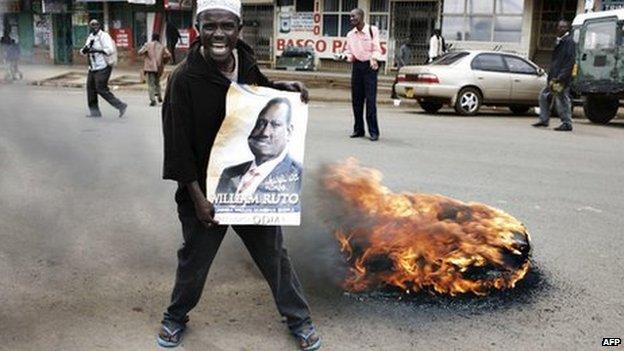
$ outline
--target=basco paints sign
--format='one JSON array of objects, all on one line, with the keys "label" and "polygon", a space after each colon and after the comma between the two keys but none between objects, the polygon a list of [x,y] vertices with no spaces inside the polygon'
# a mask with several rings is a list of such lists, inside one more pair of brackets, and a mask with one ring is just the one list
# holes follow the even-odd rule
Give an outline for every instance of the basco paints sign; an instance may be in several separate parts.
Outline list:
[{"label": "basco paints sign", "polygon": [[[275,50],[279,56],[285,48],[289,46],[300,47],[311,47],[315,50],[316,57],[323,58],[333,58],[335,54],[341,53],[344,49],[346,43],[346,39],[342,37],[318,37],[311,35],[290,35],[286,37],[282,36],[277,38]],[[387,58],[387,41],[381,39],[380,43],[382,58],[384,62]]]}]

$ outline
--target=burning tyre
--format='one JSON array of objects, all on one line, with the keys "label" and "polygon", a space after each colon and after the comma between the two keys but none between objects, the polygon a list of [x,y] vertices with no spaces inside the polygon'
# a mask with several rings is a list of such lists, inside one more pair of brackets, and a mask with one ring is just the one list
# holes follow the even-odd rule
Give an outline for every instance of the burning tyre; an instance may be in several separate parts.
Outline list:
[{"label": "burning tyre", "polygon": [[412,193],[394,193],[381,184],[382,175],[379,171],[360,166],[353,158],[345,163],[329,167],[325,174],[324,185],[336,198],[338,206],[336,236],[348,267],[348,274],[343,284],[344,289],[351,292],[362,292],[388,288],[399,289],[406,293],[424,291],[454,295],[464,293],[484,295],[493,290],[513,288],[528,272],[530,265],[530,239],[527,229],[516,219],[503,211],[478,203],[466,203],[439,195]]}]

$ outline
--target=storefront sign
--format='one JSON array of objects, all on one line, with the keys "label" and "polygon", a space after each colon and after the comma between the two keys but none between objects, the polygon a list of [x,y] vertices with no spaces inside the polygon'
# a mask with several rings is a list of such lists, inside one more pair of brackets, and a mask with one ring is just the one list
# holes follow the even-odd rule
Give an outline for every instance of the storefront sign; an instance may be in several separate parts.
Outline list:
[{"label": "storefront sign", "polygon": [[118,48],[133,48],[132,32],[131,28],[112,28],[111,31],[112,36]]},{"label": "storefront sign", "polygon": [[291,22],[290,26],[291,32],[312,32],[314,27],[314,13],[294,13],[291,18]]},{"label": "storefront sign", "polygon": [[[347,39],[343,37],[323,37],[311,35],[303,35],[299,36],[295,35],[290,35],[286,37],[277,37],[275,50],[278,56],[281,55],[282,51],[288,46],[303,47],[310,47],[314,48],[316,58],[333,59],[335,54],[340,54],[343,50]],[[381,61],[387,61],[387,41],[383,40],[380,43],[382,55]]]}]

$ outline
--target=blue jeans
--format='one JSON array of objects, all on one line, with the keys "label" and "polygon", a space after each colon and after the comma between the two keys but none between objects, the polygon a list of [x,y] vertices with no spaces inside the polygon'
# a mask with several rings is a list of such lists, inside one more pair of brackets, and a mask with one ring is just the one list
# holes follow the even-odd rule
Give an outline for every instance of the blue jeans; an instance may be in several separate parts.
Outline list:
[{"label": "blue jeans", "polygon": [[554,94],[548,86],[541,91],[539,98],[540,115],[539,118],[541,122],[548,123],[550,118],[551,107],[553,103],[563,124],[572,125],[572,105],[568,87],[562,93]]}]

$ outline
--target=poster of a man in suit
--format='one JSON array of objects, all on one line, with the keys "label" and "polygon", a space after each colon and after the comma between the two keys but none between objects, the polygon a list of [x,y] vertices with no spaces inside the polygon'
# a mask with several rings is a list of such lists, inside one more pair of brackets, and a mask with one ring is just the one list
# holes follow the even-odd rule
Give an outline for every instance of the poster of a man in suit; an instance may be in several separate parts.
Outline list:
[{"label": "poster of a man in suit", "polygon": [[[301,204],[300,199],[304,137],[307,120],[307,106],[300,102],[299,96],[288,97],[288,93],[280,92],[276,94],[269,92],[267,88],[257,88],[263,91],[255,94],[248,88],[234,86],[232,94],[228,94],[227,111],[226,117],[215,142],[215,147],[210,159],[208,189],[215,188],[212,198],[215,206],[216,217],[221,223],[230,224],[298,225],[300,221]],[[260,100],[259,103],[250,103],[250,100]],[[245,143],[241,143],[242,137]]]}]

